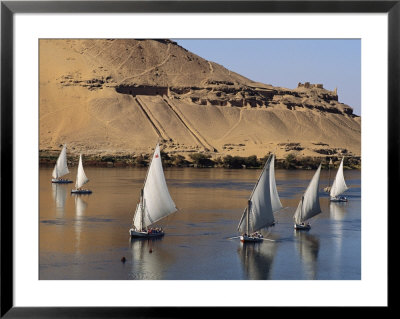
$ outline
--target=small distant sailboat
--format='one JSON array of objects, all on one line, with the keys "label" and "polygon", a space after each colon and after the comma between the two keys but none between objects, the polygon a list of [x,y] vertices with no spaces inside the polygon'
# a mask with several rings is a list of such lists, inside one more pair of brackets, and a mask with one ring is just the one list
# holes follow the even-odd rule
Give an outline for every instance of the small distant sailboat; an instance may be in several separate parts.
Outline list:
[{"label": "small distant sailboat", "polygon": [[141,189],[140,200],[137,205],[133,220],[133,225],[129,231],[131,238],[139,237],[143,238],[160,237],[164,235],[163,229],[158,227],[152,228],[150,226],[173,213],[177,212],[177,209],[169,193],[162,166],[159,144],[157,144],[150,164],[144,184],[144,187]]},{"label": "small distant sailboat", "polygon": [[[247,205],[239,222],[238,229],[242,234],[239,239],[243,242],[260,242],[264,239],[259,230],[263,228],[273,226],[275,222],[274,220],[273,209],[277,209],[278,206],[283,207],[281,206],[277,191],[271,191],[274,186],[271,187],[271,172],[270,170],[272,162],[272,169],[274,156],[272,154],[268,159],[252,192]],[[273,175],[273,181],[275,184],[275,179]]]},{"label": "small distant sailboat", "polygon": [[67,179],[61,179],[61,177],[69,173],[67,162],[66,148],[66,144],[65,143],[60,154],[58,158],[52,173],[52,183],[72,183],[72,181]]},{"label": "small distant sailboat", "polygon": [[331,157],[328,165],[329,175],[328,182],[328,186],[324,188],[325,193],[326,192],[330,192],[331,188],[330,184],[331,170],[331,165],[333,164],[332,159]]},{"label": "small distant sailboat", "polygon": [[78,166],[77,175],[75,186],[76,189],[72,189],[71,192],[71,193],[76,194],[90,194],[93,192],[90,190],[86,189],[82,189],[82,186],[88,182],[89,182],[89,180],[86,175],[83,168],[82,159],[82,155],[80,154],[79,162]]},{"label": "small distant sailboat", "polygon": [[321,169],[321,163],[316,172],[310,182],[303,196],[299,203],[294,216],[294,222],[295,220],[294,228],[297,230],[309,230],[311,227],[309,223],[306,223],[306,221],[313,217],[322,212],[320,207],[318,190],[319,186],[320,173]]},{"label": "small distant sailboat", "polygon": [[343,167],[343,163],[344,159],[343,157],[339,167],[334,181],[331,188],[330,193],[330,201],[335,202],[346,202],[348,201],[346,197],[344,196],[339,196],[344,192],[349,189],[348,188],[345,182],[344,178]]}]

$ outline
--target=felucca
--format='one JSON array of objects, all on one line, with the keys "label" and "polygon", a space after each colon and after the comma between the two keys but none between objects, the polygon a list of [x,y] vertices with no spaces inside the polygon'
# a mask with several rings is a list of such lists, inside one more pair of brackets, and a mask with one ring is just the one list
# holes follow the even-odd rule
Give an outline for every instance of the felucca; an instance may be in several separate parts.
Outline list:
[{"label": "felucca", "polygon": [[89,180],[86,175],[83,168],[82,159],[82,155],[80,154],[79,162],[78,167],[76,180],[75,187],[77,189],[73,189],[72,188],[71,193],[76,194],[90,194],[93,192],[90,190],[86,189],[82,189],[82,186],[88,182],[89,182]]},{"label": "felucca", "polygon": [[66,148],[66,144],[65,143],[60,154],[58,158],[52,173],[52,183],[72,183],[72,181],[67,179],[61,179],[61,177],[69,173],[67,162]]},{"label": "felucca", "polygon": [[145,238],[154,237],[159,237],[164,235],[163,229],[158,227],[148,227],[177,211],[177,209],[169,193],[165,178],[163,171],[159,144],[157,144],[150,164],[144,184],[140,194],[140,200],[137,205],[133,220],[133,224],[129,232],[132,238],[139,237]]},{"label": "felucca", "polygon": [[322,212],[320,207],[319,198],[319,194],[318,192],[321,167],[321,163],[316,172],[310,182],[306,190],[299,203],[294,216],[294,222],[295,220],[294,228],[297,230],[308,230],[312,227],[306,221],[313,217]]},{"label": "felucca", "polygon": [[343,163],[344,159],[343,157],[339,167],[334,181],[331,188],[330,193],[330,201],[335,202],[346,202],[348,201],[346,197],[344,196],[339,196],[344,192],[349,189],[348,188],[345,182],[344,178],[343,167]]},{"label": "felucca", "polygon": [[247,205],[239,222],[238,229],[242,234],[239,239],[243,242],[259,242],[265,240],[259,230],[263,228],[267,228],[274,225],[274,209],[278,210],[278,209],[282,208],[276,189],[275,180],[273,170],[274,166],[273,162],[275,157],[272,154],[268,159],[252,192]]},{"label": "felucca", "polygon": [[328,166],[329,174],[328,182],[328,186],[324,188],[325,193],[326,192],[330,192],[331,188],[330,184],[331,170],[331,166],[333,163],[331,158],[330,158]]}]

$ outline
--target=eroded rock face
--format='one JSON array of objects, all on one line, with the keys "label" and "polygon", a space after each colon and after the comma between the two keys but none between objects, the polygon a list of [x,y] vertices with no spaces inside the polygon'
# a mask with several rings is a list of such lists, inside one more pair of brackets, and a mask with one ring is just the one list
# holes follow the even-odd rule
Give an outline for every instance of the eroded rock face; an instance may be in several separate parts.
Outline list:
[{"label": "eroded rock face", "polygon": [[[135,95],[166,95],[172,98],[179,99],[200,105],[211,105],[245,107],[272,107],[276,105],[283,105],[292,110],[301,107],[334,113],[352,115],[352,108],[347,105],[338,102],[338,97],[336,91],[330,91],[323,88],[323,84],[299,83],[297,88],[292,90],[256,83],[232,72],[215,63],[206,60],[182,48],[175,42],[168,40],[51,40],[53,45],[69,45],[71,50],[79,53],[90,69],[83,73],[82,70],[70,71],[66,74],[61,75],[57,80],[61,86],[81,86],[91,90],[97,90],[106,87],[113,87],[118,93]],[[77,59],[69,57],[69,61]]]},{"label": "eroded rock face", "polygon": [[[360,155],[360,121],[350,106],[338,102],[337,91],[326,90],[322,84],[300,83],[296,89],[281,88],[253,81],[193,54],[170,40],[40,40],[40,149],[58,149],[59,144],[70,143],[72,152],[115,154],[149,153],[158,139],[164,142],[165,150],[176,153],[207,152],[217,155],[229,154],[262,156],[271,150],[281,157],[292,151],[305,155],[331,154],[333,150],[346,149],[350,155]],[[316,143],[325,144],[316,148]]]}]

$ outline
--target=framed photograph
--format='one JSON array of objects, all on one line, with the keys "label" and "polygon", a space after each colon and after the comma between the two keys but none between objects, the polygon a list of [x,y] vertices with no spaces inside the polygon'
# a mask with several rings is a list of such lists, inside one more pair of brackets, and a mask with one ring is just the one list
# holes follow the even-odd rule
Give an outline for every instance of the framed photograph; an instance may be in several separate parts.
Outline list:
[{"label": "framed photograph", "polygon": [[393,1],[1,1],[1,316],[12,317],[186,317],[221,310],[255,313],[265,307],[302,311],[310,307],[389,307],[389,208],[393,200],[393,185],[398,179],[399,32],[400,3]]}]

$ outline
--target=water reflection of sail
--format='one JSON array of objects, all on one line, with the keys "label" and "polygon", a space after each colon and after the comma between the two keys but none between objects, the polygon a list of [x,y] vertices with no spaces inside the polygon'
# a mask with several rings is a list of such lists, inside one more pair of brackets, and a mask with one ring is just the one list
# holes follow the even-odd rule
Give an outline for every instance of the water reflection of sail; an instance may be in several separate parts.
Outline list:
[{"label": "water reflection of sail", "polygon": [[63,214],[64,212],[65,205],[67,192],[66,186],[62,184],[52,183],[52,190],[53,198],[55,202],[56,206],[56,210],[57,214]]},{"label": "water reflection of sail", "polygon": [[84,215],[85,210],[88,204],[80,197],[82,196],[76,196],[75,199],[75,210],[76,216],[79,220],[80,218],[80,217]]},{"label": "water reflection of sail", "polygon": [[241,244],[241,247],[237,250],[245,273],[246,279],[257,280],[263,280],[270,279],[272,266],[274,258],[276,251],[276,243],[272,242],[265,242],[261,245],[257,244]]},{"label": "water reflection of sail", "polygon": [[[168,257],[159,255],[163,253],[157,249],[157,243],[163,240],[163,238],[159,238],[145,239],[135,240],[131,238],[130,243],[132,254],[132,264],[131,279],[140,280],[158,280],[163,279],[163,272],[165,268]],[[153,249],[155,250],[153,253]]]},{"label": "water reflection of sail", "polygon": [[319,246],[320,246],[318,237],[309,234],[304,232],[294,232],[297,239],[296,245],[301,257],[302,262],[305,267],[305,272],[308,278],[306,279],[316,279],[317,275],[317,261],[319,250]]},{"label": "water reflection of sail", "polygon": [[81,197],[82,196],[76,196],[75,199],[75,221],[74,225],[76,238],[76,250],[79,251],[81,235],[82,231],[83,221],[83,217],[86,209],[88,205]]},{"label": "water reflection of sail", "polygon": [[345,217],[346,211],[346,207],[347,203],[339,202],[330,202],[329,209],[330,207],[330,217],[335,220],[339,221],[344,219]]},{"label": "water reflection of sail", "polygon": [[335,252],[334,257],[339,259],[342,252],[343,244],[342,239],[343,241],[343,230],[344,220],[346,217],[347,208],[346,207],[348,203],[346,202],[333,202],[331,201],[329,206],[330,212],[330,218],[334,221],[331,223],[332,235],[334,235],[333,241],[334,245],[334,250]]}]

